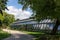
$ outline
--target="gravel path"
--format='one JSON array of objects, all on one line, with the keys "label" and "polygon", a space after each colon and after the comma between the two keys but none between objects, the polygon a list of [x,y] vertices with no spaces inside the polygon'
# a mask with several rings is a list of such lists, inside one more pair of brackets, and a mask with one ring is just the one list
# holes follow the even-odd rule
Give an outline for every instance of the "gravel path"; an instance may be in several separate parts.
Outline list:
[{"label": "gravel path", "polygon": [[11,35],[11,36],[5,39],[2,40],[34,40],[34,37],[31,35],[29,35],[23,32],[19,31],[12,30],[4,29],[2,30],[5,31],[12,34]]}]

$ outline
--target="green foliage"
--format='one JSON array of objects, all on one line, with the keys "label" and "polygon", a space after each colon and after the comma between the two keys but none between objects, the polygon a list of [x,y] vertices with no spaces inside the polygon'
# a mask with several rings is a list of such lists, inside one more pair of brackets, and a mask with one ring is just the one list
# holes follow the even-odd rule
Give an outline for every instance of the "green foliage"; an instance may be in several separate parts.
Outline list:
[{"label": "green foliage", "polygon": [[0,0],[0,26],[2,26],[1,23],[2,25],[2,21],[4,17],[2,16],[3,14],[3,10],[7,9],[7,5],[6,7],[7,3],[8,0]]},{"label": "green foliage", "polygon": [[14,15],[8,14],[5,12],[4,13],[4,17],[3,24],[7,25],[7,26],[11,23],[15,21]]},{"label": "green foliage", "polygon": [[0,31],[0,40],[1,40],[10,36],[11,34],[8,33],[1,30]]},{"label": "green foliage", "polygon": [[3,20],[4,17],[0,14],[0,20]]},{"label": "green foliage", "polygon": [[0,14],[0,26],[2,26],[2,20],[3,22],[4,17]]},{"label": "green foliage", "polygon": [[7,26],[11,23],[15,21],[14,15],[10,14],[8,14],[5,12],[3,12],[3,17],[0,13],[0,25],[1,27],[3,23],[5,26]]},{"label": "green foliage", "polygon": [[3,14],[2,11],[6,9],[7,9],[7,5],[6,7],[7,3],[8,0],[0,0],[0,14],[4,15]]},{"label": "green foliage", "polygon": [[6,7],[7,3],[8,0],[0,0],[0,7],[3,11],[4,10],[8,7]]},{"label": "green foliage", "polygon": [[[58,0],[18,0],[19,3],[23,5],[23,8],[21,9],[27,9],[28,7],[31,8],[34,14],[36,19],[39,21],[40,19],[49,18],[59,18],[60,14],[60,1]],[[35,14],[36,14],[36,15],[35,16]]]}]

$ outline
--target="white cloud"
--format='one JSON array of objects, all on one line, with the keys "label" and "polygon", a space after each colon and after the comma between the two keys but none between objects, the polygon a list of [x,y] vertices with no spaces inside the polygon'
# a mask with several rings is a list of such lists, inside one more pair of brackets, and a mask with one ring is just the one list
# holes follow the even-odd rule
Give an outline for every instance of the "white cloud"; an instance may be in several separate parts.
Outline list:
[{"label": "white cloud", "polygon": [[7,13],[12,14],[15,16],[15,19],[24,19],[28,18],[33,14],[31,12],[23,10],[25,11],[22,11],[22,9],[18,9],[13,6],[8,6],[6,7],[10,10],[8,11],[9,10],[5,10]]}]

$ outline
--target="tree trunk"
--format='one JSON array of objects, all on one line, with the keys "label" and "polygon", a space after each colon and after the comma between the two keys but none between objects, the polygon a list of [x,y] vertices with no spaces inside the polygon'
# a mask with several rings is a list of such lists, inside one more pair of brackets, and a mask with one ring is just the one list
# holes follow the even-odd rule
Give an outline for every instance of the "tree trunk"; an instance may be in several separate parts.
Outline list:
[{"label": "tree trunk", "polygon": [[55,25],[52,30],[51,33],[51,35],[55,35],[58,29],[59,23],[60,25],[59,19],[57,19]]},{"label": "tree trunk", "polygon": [[2,26],[2,21],[0,19],[0,26]]}]

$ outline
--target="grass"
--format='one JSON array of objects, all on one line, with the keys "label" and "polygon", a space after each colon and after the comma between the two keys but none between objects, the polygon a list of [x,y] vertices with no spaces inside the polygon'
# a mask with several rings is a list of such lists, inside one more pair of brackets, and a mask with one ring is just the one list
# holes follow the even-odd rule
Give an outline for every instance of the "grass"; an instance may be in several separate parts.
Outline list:
[{"label": "grass", "polygon": [[1,40],[10,36],[10,34],[1,30],[0,31],[0,40]]},{"label": "grass", "polygon": [[30,35],[32,35],[36,38],[34,39],[37,39],[41,36],[39,35],[44,35],[46,33],[38,32],[34,32],[26,31],[22,31]]},{"label": "grass", "polygon": [[34,32],[26,31],[22,31],[28,34],[45,34],[41,32]]},{"label": "grass", "polygon": [[[23,32],[29,34],[29,35],[33,35],[35,38],[34,38],[35,40],[60,40],[60,32],[57,35],[49,35],[49,33],[48,32],[43,33],[43,32],[31,32],[31,31],[22,31]],[[21,30],[20,30],[21,31]]]},{"label": "grass", "polygon": [[60,40],[60,35],[51,35],[40,32],[35,32],[23,31],[24,32],[30,35],[33,35],[35,38],[35,40]]}]

